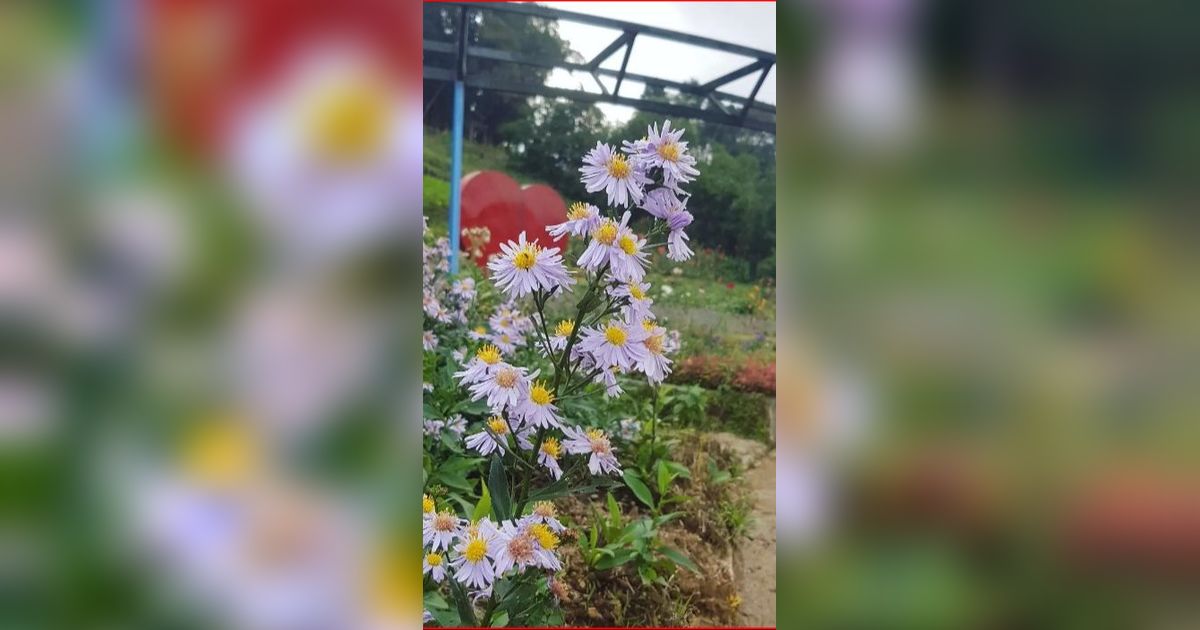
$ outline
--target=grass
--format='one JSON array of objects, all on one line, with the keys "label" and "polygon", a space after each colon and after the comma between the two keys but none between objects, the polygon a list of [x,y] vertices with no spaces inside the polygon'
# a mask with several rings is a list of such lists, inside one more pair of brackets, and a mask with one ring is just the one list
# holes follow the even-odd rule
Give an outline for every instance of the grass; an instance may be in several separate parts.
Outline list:
[{"label": "grass", "polygon": [[[510,173],[520,181],[521,175],[513,171],[509,164],[507,154],[503,147],[476,143],[469,140],[463,140],[463,175],[478,170],[495,170]],[[451,163],[450,150],[450,137],[448,132],[425,129],[423,155],[424,173],[429,176],[448,181]]]}]

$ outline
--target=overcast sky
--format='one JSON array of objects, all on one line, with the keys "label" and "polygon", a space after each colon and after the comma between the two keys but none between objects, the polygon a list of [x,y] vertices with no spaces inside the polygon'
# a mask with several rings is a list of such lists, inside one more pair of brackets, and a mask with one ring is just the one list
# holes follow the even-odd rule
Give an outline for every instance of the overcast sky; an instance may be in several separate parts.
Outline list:
[{"label": "overcast sky", "polygon": [[[658,27],[707,37],[776,53],[775,3],[766,2],[541,2],[546,6]],[[751,58],[640,35],[635,40],[627,71],[681,82],[692,78],[703,83],[750,63]],[[589,60],[618,36],[620,31],[560,20],[559,33],[575,50]],[[591,75],[555,70],[547,81],[551,86],[599,92]],[[720,88],[729,93],[748,96],[758,76],[754,73]],[[600,108],[611,121],[625,121],[633,114],[631,108],[601,103]],[[772,68],[758,94],[758,100],[775,103],[775,69]],[[639,97],[644,85],[627,81],[622,84],[621,96]],[[617,51],[601,67],[619,69],[623,51]],[[611,91],[616,80],[602,77]]]}]

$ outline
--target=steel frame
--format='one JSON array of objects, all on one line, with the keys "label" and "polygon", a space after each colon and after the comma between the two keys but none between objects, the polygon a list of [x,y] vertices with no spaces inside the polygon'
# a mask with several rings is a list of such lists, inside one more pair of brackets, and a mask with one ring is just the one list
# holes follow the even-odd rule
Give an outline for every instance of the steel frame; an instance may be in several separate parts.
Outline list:
[{"label": "steel frame", "polygon": [[[437,6],[458,6],[459,10],[454,42],[423,40],[423,51],[454,55],[449,66],[431,65],[427,56],[423,69],[424,78],[452,83],[453,91],[449,224],[452,238],[458,238],[461,213],[462,142],[464,118],[464,88],[469,87],[536,96],[559,97],[587,102],[608,102],[666,115],[696,119],[775,134],[776,106],[756,101],[759,91],[776,60],[775,54],[722,41],[654,27],[556,9],[533,4],[439,2]],[[508,51],[468,44],[466,34],[469,14],[474,11],[504,12],[545,19],[576,22],[618,30],[620,34],[606,47],[585,63],[540,59]],[[685,83],[629,72],[627,68],[634,44],[639,34],[749,57],[753,62],[703,84]],[[471,74],[466,60],[471,57],[528,66],[587,72],[597,84],[599,93],[578,89],[553,88],[542,84],[515,81],[485,74]],[[701,97],[696,106],[619,95],[625,79]],[[749,97],[743,97],[718,90],[725,85],[758,72],[758,77]],[[608,59],[623,51],[619,70],[599,67]],[[457,273],[459,266],[459,247],[451,247],[450,263],[451,273]],[[616,78],[612,91],[600,80],[602,76]]]},{"label": "steel frame", "polygon": [[[765,51],[713,39],[655,27],[530,4],[447,2],[435,6],[457,6],[461,11],[456,42],[423,40],[423,50],[454,55],[451,66],[431,65],[427,58],[424,68],[424,78],[449,82],[462,81],[466,86],[536,96],[561,97],[588,102],[608,102],[662,114],[686,117],[771,133],[775,132],[776,107],[756,100],[759,90],[776,62],[776,55]],[[468,44],[462,26],[468,13],[473,11],[518,14],[536,18],[575,22],[618,30],[619,34],[610,44],[585,63],[540,59],[508,51]],[[634,44],[638,36],[648,36],[749,57],[753,60],[745,66],[703,84],[684,83],[626,71]],[[520,82],[468,71],[466,62],[469,57],[544,68],[557,68],[588,73],[598,85],[599,92],[551,87],[530,82]],[[701,104],[697,107],[620,95],[625,79],[701,97]],[[721,91],[720,87],[757,72],[758,78],[750,95],[744,97]],[[617,52],[623,53],[619,70],[599,67]],[[611,92],[600,77],[616,78]]]}]

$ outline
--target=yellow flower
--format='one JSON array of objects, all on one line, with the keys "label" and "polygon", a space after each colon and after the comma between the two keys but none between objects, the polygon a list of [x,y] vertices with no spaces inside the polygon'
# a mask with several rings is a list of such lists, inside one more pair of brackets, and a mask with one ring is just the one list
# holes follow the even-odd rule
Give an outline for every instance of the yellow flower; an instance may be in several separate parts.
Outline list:
[{"label": "yellow flower", "polygon": [[183,446],[183,465],[188,474],[203,482],[218,485],[228,485],[243,482],[257,470],[261,461],[260,447],[246,422],[237,416],[228,415],[203,423],[191,432]]}]

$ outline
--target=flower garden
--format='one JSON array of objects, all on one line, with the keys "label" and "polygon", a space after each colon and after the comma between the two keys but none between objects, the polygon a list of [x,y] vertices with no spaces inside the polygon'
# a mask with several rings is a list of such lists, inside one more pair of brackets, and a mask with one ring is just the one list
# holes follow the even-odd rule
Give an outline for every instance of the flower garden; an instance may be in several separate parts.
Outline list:
[{"label": "flower garden", "polygon": [[[530,226],[479,268],[468,264],[458,275],[449,274],[450,237],[426,225],[424,260],[424,438],[423,555],[426,625],[720,625],[736,623],[741,594],[734,564],[738,543],[753,519],[753,503],[739,480],[748,464],[727,446],[730,439],[767,445],[773,440],[774,350],[773,290],[769,284],[745,285],[722,278],[727,259],[712,250],[692,251],[686,229],[705,214],[688,210],[687,186],[702,176],[680,130],[667,121],[650,127],[645,138],[613,147],[599,141],[581,160],[581,181],[596,198],[574,203],[561,224]],[[478,234],[463,234],[475,246]]]}]

